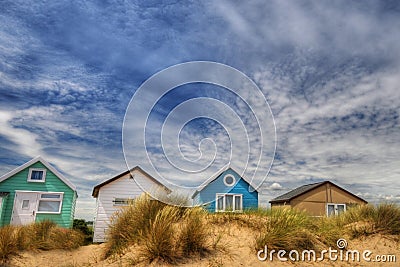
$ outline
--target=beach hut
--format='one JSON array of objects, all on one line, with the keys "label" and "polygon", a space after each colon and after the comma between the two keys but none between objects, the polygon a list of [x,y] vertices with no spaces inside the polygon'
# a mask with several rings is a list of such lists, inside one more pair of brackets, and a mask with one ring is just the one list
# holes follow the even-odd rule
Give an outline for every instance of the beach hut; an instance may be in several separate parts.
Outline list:
[{"label": "beach hut", "polygon": [[290,191],[271,200],[271,208],[282,207],[290,207],[305,211],[312,216],[328,216],[340,214],[342,212],[346,211],[347,208],[356,205],[363,204],[367,204],[367,201],[339,186],[329,181],[325,181],[323,182],[314,183],[301,186]]},{"label": "beach hut", "polygon": [[11,224],[14,225],[24,225],[45,220],[50,220],[62,227],[71,228],[73,223],[75,207],[77,196],[76,187],[55,168],[46,161],[42,157],[38,156],[0,177],[0,226]]},{"label": "beach hut", "polygon": [[258,208],[258,191],[243,177],[242,177],[235,171],[231,168],[227,168],[215,176],[209,179],[198,188],[192,196],[194,205],[204,206],[209,212],[241,212],[246,209],[254,208]]},{"label": "beach hut", "polygon": [[113,215],[121,208],[128,205],[129,201],[139,196],[145,192],[145,189],[151,189],[155,191],[161,190],[168,193],[171,191],[161,183],[138,166],[121,173],[97,185],[93,188],[92,195],[96,200],[96,206],[94,222],[94,233],[93,242],[97,242],[97,243],[106,241],[107,231]]}]

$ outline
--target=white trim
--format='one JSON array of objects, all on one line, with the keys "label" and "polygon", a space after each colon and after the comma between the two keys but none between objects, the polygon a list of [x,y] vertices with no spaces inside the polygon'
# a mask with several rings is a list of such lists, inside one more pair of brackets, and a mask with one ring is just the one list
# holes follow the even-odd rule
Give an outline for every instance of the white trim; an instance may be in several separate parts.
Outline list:
[{"label": "white trim", "polygon": [[328,209],[328,207],[329,205],[334,206],[334,214],[332,215],[339,215],[338,208],[339,205],[343,205],[344,207],[344,211],[343,209],[344,213],[347,209],[347,205],[343,203],[327,203],[326,206],[326,216],[329,216]]},{"label": "white trim", "polygon": [[[37,205],[37,209],[36,213],[41,214],[61,214],[62,209],[64,192],[40,192],[38,198]],[[44,201],[56,202],[60,202],[59,209],[57,212],[41,211],[39,211],[39,205],[41,200]],[[60,198],[42,198],[42,195],[46,195],[44,194],[55,195],[57,194],[60,195]]]},{"label": "white trim", "polygon": [[[218,193],[216,194],[215,205],[215,212],[242,212],[243,210],[243,196],[242,194],[226,193]],[[228,195],[233,196],[232,203],[233,208],[232,211],[226,211],[226,205],[225,196],[227,196]],[[240,198],[241,205],[241,209],[240,210],[236,210],[235,204],[236,206],[235,198],[238,197]],[[221,197],[222,197],[223,201],[223,210],[219,210],[218,207],[218,198]]]},{"label": "white trim", "polygon": [[208,179],[200,185],[197,188],[192,195],[192,199],[200,192],[212,182],[218,178],[222,173],[230,169],[239,176],[239,180],[241,179],[248,183],[251,188],[258,193],[260,193],[259,190],[261,186],[258,186],[260,187],[256,189],[256,187],[249,181],[252,181],[252,179],[247,179],[249,178],[245,177],[244,173],[240,174],[228,164],[227,164],[218,171],[215,173]]},{"label": "white trim", "polygon": [[9,178],[19,172],[34,164],[38,162],[40,162],[55,175],[61,180],[74,191],[76,191],[76,186],[73,184],[66,178],[56,169],[40,156],[38,156],[18,167],[11,171],[0,177],[0,182],[1,182]]},{"label": "white trim", "polygon": [[[43,183],[45,182],[46,174],[46,169],[44,168],[29,168],[29,171],[27,180],[28,182]],[[42,179],[40,180],[31,179],[32,173],[34,171],[42,171],[43,173]]]},{"label": "white trim", "polygon": [[[64,192],[56,192],[50,191],[52,192],[46,191],[38,191],[20,190],[15,190],[15,194],[18,193],[34,193],[38,194],[37,204],[36,213],[43,214],[60,214],[62,210],[63,201],[64,197]],[[58,199],[45,199],[43,200],[54,201],[61,201],[60,205],[59,210],[58,212],[48,212],[38,211],[39,206],[39,202],[41,199],[41,195],[43,195],[44,194],[60,194],[62,198]],[[14,206],[15,204],[15,199],[17,198],[14,198]]]},{"label": "white trim", "polygon": [[[236,181],[235,177],[231,174],[227,174],[223,177],[223,181],[226,186],[230,187],[234,185],[235,185]],[[227,183],[226,180],[227,178],[231,177],[232,179],[232,183]]]},{"label": "white trim", "polygon": [[45,193],[52,194],[64,194],[65,192],[48,191],[43,191],[27,190],[15,190],[15,192],[28,193],[32,192],[33,193],[42,193],[47,194]]}]

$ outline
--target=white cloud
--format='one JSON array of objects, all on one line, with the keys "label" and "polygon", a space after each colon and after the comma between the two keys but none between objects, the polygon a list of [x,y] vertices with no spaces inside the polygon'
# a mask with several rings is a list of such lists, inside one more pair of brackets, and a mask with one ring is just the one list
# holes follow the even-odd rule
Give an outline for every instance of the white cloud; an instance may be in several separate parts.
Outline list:
[{"label": "white cloud", "polygon": [[10,141],[12,143],[6,143],[4,147],[11,151],[16,151],[20,154],[26,156],[30,156],[34,155],[35,156],[39,155],[43,152],[41,145],[37,142],[38,136],[34,134],[23,128],[15,127],[10,123],[13,118],[13,113],[6,111],[0,111],[0,134]]},{"label": "white cloud", "polygon": [[283,188],[279,183],[275,182],[273,183],[269,186],[269,189],[274,190],[282,190]]}]

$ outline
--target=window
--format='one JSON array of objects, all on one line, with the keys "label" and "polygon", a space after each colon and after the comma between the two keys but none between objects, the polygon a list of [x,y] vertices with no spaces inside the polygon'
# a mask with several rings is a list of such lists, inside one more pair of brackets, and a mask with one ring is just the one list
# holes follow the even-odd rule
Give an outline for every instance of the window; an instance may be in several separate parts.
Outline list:
[{"label": "window", "polygon": [[22,210],[26,210],[29,209],[29,200],[23,200],[22,203]]},{"label": "window", "polygon": [[46,173],[46,169],[30,168],[29,171],[28,178],[28,182],[45,182]]},{"label": "window", "polygon": [[227,186],[233,186],[235,182],[235,177],[233,175],[229,174],[228,174],[224,176],[224,184]]},{"label": "window", "polygon": [[240,194],[216,194],[216,211],[219,212],[241,212],[243,208],[242,205],[242,195]]},{"label": "window", "polygon": [[327,216],[329,216],[338,215],[346,211],[346,204],[338,204],[328,203],[327,206],[326,210],[327,212]]},{"label": "window", "polygon": [[114,206],[127,206],[129,203],[130,199],[126,198],[116,198],[113,200]]},{"label": "window", "polygon": [[42,193],[40,195],[38,209],[38,213],[61,213],[62,202],[63,198],[63,194],[61,193]]}]

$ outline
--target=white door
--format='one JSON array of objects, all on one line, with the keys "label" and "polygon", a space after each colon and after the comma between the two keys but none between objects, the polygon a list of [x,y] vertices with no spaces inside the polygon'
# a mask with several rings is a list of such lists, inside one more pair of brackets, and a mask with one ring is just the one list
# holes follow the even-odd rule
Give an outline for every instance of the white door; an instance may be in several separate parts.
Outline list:
[{"label": "white door", "polygon": [[14,205],[11,223],[13,225],[24,225],[29,224],[34,222],[36,217],[38,197],[38,193],[32,192],[16,192],[15,196]]}]

